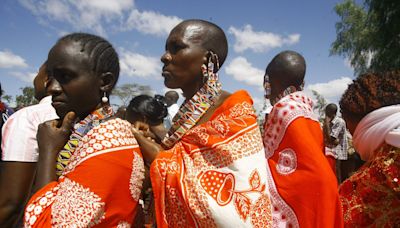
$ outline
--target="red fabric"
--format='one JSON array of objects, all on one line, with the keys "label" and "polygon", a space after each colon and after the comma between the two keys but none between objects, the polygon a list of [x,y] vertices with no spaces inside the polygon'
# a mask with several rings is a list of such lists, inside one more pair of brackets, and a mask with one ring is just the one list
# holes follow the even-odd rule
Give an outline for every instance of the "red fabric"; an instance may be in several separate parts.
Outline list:
[{"label": "red fabric", "polygon": [[343,227],[342,211],[338,193],[337,182],[336,178],[329,163],[324,154],[324,147],[322,130],[312,111],[312,101],[303,92],[297,92],[289,95],[279,101],[273,108],[265,124],[264,143],[271,176],[270,186],[275,213],[280,216],[273,218],[278,222],[293,226],[308,227]]},{"label": "red fabric", "polygon": [[266,183],[266,168],[265,159],[261,136],[252,104],[252,100],[246,92],[240,91],[231,95],[214,113],[210,120],[189,130],[177,144],[171,149],[160,153],[151,165],[151,177],[155,201],[157,222],[158,227],[270,227],[272,222],[270,200]]},{"label": "red fabric", "polygon": [[[279,192],[282,197],[294,211],[297,217],[300,227],[343,227],[342,213],[337,188],[337,181],[327,160],[323,154],[323,139],[320,125],[316,122],[309,119],[302,118],[298,118],[290,124],[280,145],[276,151],[280,151],[286,148],[291,148],[296,152],[297,160],[297,167],[296,171],[289,175],[281,175],[273,168],[271,170],[274,180]],[[270,167],[276,167],[280,155],[276,152],[268,161]]]},{"label": "red fabric", "polygon": [[336,175],[336,159],[334,157],[330,156],[326,156],[326,157],[331,168],[335,175]]},{"label": "red fabric", "polygon": [[369,162],[365,163],[362,168],[342,183],[340,187],[340,196],[343,206],[345,227],[400,227],[400,149],[386,145],[379,148],[374,158]]},{"label": "red fabric", "polygon": [[51,227],[55,226],[68,227],[75,225],[79,227],[95,226],[100,227],[115,227],[120,224],[132,224],[136,213],[142,182],[144,177],[143,160],[138,146],[130,130],[128,122],[117,119],[105,122],[96,127],[80,140],[84,143],[79,144],[62,175],[57,182],[52,182],[42,188],[32,196],[25,211],[25,227]]}]

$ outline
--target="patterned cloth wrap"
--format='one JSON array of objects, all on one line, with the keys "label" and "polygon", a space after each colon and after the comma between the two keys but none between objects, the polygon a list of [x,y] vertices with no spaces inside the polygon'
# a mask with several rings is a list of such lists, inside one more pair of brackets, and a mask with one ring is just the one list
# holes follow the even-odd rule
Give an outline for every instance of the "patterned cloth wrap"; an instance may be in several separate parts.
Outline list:
[{"label": "patterned cloth wrap", "polygon": [[302,91],[291,93],[280,99],[274,106],[265,123],[264,129],[264,143],[268,166],[267,173],[273,211],[274,226],[281,227],[343,227],[341,206],[337,189],[337,183],[336,178],[324,154],[323,134],[319,123],[312,110],[313,102]]},{"label": "patterned cloth wrap", "polygon": [[144,177],[144,163],[137,143],[131,131],[129,122],[117,118],[107,120],[92,128],[80,139],[59,179],[46,185],[32,196],[25,210],[25,227],[91,227],[96,225],[103,227],[130,227],[134,220],[141,191]]},{"label": "patterned cloth wrap", "polygon": [[266,180],[266,169],[265,158],[259,129],[250,96],[244,91],[238,91],[226,99],[222,105],[217,108],[210,120],[191,129],[170,149],[161,152],[151,165],[151,178],[155,200],[157,227],[271,227],[272,220],[270,202]]},{"label": "patterned cloth wrap", "polygon": [[400,105],[391,105],[375,110],[364,117],[357,125],[353,138],[355,149],[366,162],[362,168],[341,184],[340,189],[340,194],[343,207],[345,227],[400,227]]}]

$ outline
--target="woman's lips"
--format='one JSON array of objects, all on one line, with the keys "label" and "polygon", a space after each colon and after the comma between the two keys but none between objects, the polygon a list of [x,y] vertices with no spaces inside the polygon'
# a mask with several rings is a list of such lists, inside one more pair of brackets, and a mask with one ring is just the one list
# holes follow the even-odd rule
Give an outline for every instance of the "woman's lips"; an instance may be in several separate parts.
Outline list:
[{"label": "woman's lips", "polygon": [[65,105],[65,102],[59,101],[53,101],[52,104],[53,107],[55,108]]}]

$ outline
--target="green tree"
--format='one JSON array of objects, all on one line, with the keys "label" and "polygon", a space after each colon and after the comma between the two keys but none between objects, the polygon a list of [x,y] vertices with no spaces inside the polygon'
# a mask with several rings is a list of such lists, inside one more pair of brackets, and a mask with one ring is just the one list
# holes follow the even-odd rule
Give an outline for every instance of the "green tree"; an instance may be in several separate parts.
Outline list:
[{"label": "green tree", "polygon": [[7,103],[11,103],[12,99],[12,96],[8,95],[5,95],[5,91],[2,89],[1,88],[0,95],[1,93],[0,97],[1,95],[1,100],[5,100]]},{"label": "green tree", "polygon": [[12,96],[8,95],[3,95],[1,98],[1,99],[6,101],[8,104],[12,102],[13,99]]},{"label": "green tree", "polygon": [[122,102],[121,106],[128,106],[129,103],[132,98],[136,96],[144,94],[149,95],[153,95],[152,90],[150,86],[144,85],[140,85],[135,83],[131,84],[127,83],[129,84],[124,84],[115,88],[112,93],[112,96],[116,97]]},{"label": "green tree", "polygon": [[325,98],[320,94],[317,91],[313,90],[312,91],[312,92],[316,99],[316,103],[313,108],[314,110],[318,112],[319,118],[319,120],[322,124],[323,118],[323,117],[325,114],[325,107],[327,104],[327,102]]},{"label": "green tree", "polygon": [[400,21],[400,1],[396,0],[364,0],[364,4],[358,4],[353,0],[347,0],[335,6],[335,11],[341,19],[336,24],[336,29],[337,35],[336,39],[332,44],[330,51],[332,55],[340,55],[348,58],[355,71],[356,74],[363,73],[370,71],[386,71],[400,68],[400,29],[399,25]]},{"label": "green tree", "polygon": [[33,87],[28,86],[26,87],[20,88],[22,91],[22,95],[17,95],[16,98],[16,103],[17,107],[25,107],[31,105],[36,104],[39,102],[35,99],[34,94],[35,94],[34,89]]}]

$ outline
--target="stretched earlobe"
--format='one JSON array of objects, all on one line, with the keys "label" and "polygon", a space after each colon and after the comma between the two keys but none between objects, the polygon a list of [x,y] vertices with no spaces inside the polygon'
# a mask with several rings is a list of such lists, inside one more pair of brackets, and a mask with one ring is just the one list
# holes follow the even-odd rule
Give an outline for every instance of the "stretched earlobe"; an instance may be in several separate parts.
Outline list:
[{"label": "stretched earlobe", "polygon": [[100,75],[101,83],[100,89],[102,92],[106,92],[107,94],[111,93],[111,92],[113,88],[116,83],[117,79],[115,75],[113,73],[109,72],[105,72]]}]

